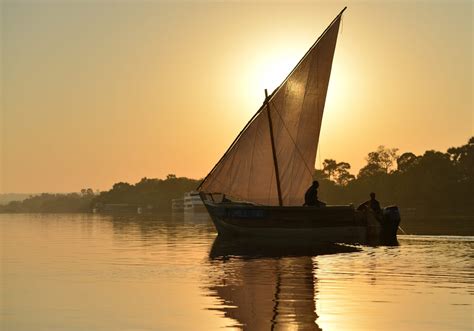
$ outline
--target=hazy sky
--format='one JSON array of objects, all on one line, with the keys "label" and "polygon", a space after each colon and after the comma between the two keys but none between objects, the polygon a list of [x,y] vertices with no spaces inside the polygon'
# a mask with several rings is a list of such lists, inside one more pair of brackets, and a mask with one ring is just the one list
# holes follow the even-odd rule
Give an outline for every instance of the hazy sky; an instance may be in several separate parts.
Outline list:
[{"label": "hazy sky", "polygon": [[164,177],[169,173],[196,178],[205,176],[263,101],[265,88],[274,89],[343,7],[347,4],[338,41],[323,121],[317,163],[327,158],[350,162],[355,172],[365,163],[364,156],[381,144],[418,154],[430,149],[442,150],[463,144],[474,134],[473,103],[473,6],[471,1],[343,1],[272,2],[268,1],[216,2],[192,1],[40,1],[2,0],[1,5],[1,53],[0,192],[54,192],[77,191],[82,188],[109,189],[114,182],[125,181],[134,183],[144,177]]}]

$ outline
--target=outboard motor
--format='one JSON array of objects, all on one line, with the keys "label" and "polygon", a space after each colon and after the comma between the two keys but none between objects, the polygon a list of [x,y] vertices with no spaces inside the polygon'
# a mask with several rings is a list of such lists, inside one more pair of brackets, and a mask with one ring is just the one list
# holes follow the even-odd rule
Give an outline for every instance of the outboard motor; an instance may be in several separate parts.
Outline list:
[{"label": "outboard motor", "polygon": [[397,206],[391,206],[383,208],[383,214],[381,234],[383,238],[388,239],[396,239],[397,232],[401,219],[399,210]]}]

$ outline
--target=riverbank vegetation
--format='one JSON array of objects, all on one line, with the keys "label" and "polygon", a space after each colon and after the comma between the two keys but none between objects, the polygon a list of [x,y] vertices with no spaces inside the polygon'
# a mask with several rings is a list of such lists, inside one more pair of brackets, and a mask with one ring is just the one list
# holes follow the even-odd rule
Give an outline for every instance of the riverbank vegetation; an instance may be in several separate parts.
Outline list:
[{"label": "riverbank vegetation", "polygon": [[350,165],[345,162],[339,162],[329,159],[324,161],[322,170],[315,170],[314,176],[320,183],[320,199],[331,204],[344,204],[350,202],[358,203],[367,200],[370,192],[376,192],[378,198],[383,205],[396,204],[406,210],[415,210],[424,214],[454,213],[474,215],[474,136],[464,146],[449,148],[446,153],[430,150],[419,156],[409,152],[399,154],[397,149],[379,146],[377,150],[368,154],[366,158],[367,163],[356,176],[350,173]]},{"label": "riverbank vegetation", "polygon": [[[409,152],[399,154],[398,149],[381,146],[366,156],[367,164],[355,175],[350,172],[351,168],[350,163],[327,159],[323,162],[323,169],[315,169],[314,176],[320,183],[319,198],[329,204],[357,204],[368,199],[369,192],[375,192],[382,205],[396,204],[408,212],[412,210],[424,214],[453,214],[474,215],[474,136],[464,146],[450,148],[445,152],[431,150],[419,155]],[[109,205],[124,206],[132,210],[141,207],[151,211],[165,211],[171,209],[171,199],[182,198],[184,193],[195,189],[201,181],[169,174],[166,179],[144,178],[135,184],[121,182],[114,184],[110,190],[102,192],[95,192],[91,189],[83,189],[80,193],[58,194],[43,194],[31,196],[23,201],[14,201],[0,206],[0,212],[90,212],[94,207],[100,210]]]},{"label": "riverbank vegetation", "polygon": [[0,212],[11,213],[45,212],[45,213],[68,212],[90,212],[95,208],[99,211],[103,210],[108,206],[116,206],[118,210],[129,211],[137,211],[138,206],[154,212],[158,210],[165,211],[171,209],[171,200],[175,198],[182,198],[185,192],[194,190],[201,181],[184,177],[177,177],[173,174],[169,174],[166,179],[157,179],[143,178],[135,184],[131,184],[124,182],[115,183],[110,190],[101,192],[95,192],[91,189],[84,189],[79,193],[57,194],[44,193],[37,195],[33,195],[21,201],[12,201],[5,205],[0,205]]},{"label": "riverbank vegetation", "polygon": [[112,189],[108,191],[102,192],[93,199],[93,205],[101,209],[103,206],[112,204],[119,205],[128,205],[146,208],[150,210],[162,210],[166,211],[171,209],[171,200],[177,198],[183,198],[184,193],[195,190],[201,181],[184,177],[177,177],[173,174],[169,174],[166,179],[156,179],[142,178],[141,181],[133,185],[123,182],[118,183],[113,185]]},{"label": "riverbank vegetation", "polygon": [[80,193],[54,194],[48,193],[44,193],[37,195],[33,195],[21,201],[12,201],[4,205],[0,205],[0,212],[9,213],[66,213],[87,212],[91,212],[91,204],[95,195],[91,189],[83,190]]}]

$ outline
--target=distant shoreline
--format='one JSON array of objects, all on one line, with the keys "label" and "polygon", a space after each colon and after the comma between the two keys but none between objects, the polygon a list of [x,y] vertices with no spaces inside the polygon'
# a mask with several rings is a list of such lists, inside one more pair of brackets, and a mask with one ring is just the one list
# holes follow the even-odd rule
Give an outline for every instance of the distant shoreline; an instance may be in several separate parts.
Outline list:
[{"label": "distant shoreline", "polygon": [[[356,206],[368,200],[370,192],[374,192],[381,205],[397,205],[401,210],[403,216],[432,217],[459,215],[474,215],[474,137],[470,137],[465,145],[450,148],[445,152],[430,150],[421,155],[408,152],[398,155],[398,149],[380,146],[366,157],[367,165],[361,168],[357,176],[348,171],[352,168],[348,162],[324,159],[323,169],[313,169],[313,180],[319,181],[318,198],[330,205],[345,205],[352,203]],[[87,187],[76,193],[58,194],[44,193],[28,197],[22,201],[12,201],[5,205],[0,205],[0,212],[7,213],[41,212],[51,213],[104,212],[119,212],[136,213],[139,209],[143,212],[170,211],[173,199],[183,198],[185,192],[194,191],[201,183],[203,179],[195,179],[168,174],[165,179],[151,178],[143,178],[135,184],[121,182],[114,184],[110,190],[99,192]],[[214,192],[224,192],[230,200],[239,196],[239,192],[230,186]],[[293,204],[303,204],[304,191],[295,193]],[[265,204],[263,197],[257,197],[252,201]],[[240,177],[233,178],[238,181]]]}]

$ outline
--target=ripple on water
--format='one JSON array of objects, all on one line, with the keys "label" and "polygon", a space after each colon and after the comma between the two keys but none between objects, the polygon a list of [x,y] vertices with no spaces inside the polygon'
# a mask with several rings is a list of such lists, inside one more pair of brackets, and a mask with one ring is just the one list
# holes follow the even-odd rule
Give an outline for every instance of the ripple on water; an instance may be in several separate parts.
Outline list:
[{"label": "ripple on water", "polygon": [[216,330],[232,327],[245,330],[290,329],[317,330],[468,330],[472,328],[472,300],[474,292],[473,237],[421,236],[399,236],[399,246],[363,246],[307,247],[291,241],[282,246],[269,246],[261,242],[228,244],[215,240],[217,234],[209,220],[164,214],[151,217],[121,217],[93,215],[1,215],[3,296],[2,327],[11,331],[60,329],[75,330],[117,330],[142,329],[185,330]]}]

